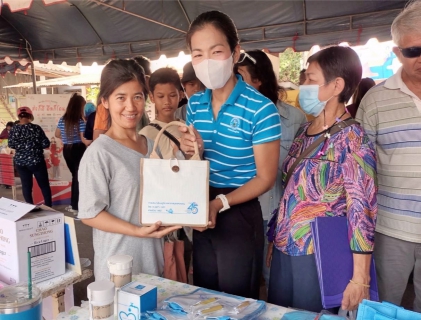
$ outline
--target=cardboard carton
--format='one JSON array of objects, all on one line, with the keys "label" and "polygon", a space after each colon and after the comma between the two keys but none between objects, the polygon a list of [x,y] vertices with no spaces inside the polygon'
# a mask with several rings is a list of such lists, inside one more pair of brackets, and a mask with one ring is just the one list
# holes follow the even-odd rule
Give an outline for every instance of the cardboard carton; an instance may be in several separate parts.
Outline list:
[{"label": "cardboard carton", "polygon": [[23,282],[28,280],[28,250],[31,254],[32,281],[36,283],[55,277],[59,276],[65,273],[64,217],[64,214],[42,205],[36,212],[30,212],[36,208],[32,205],[4,198],[0,198],[0,280],[8,284]]}]

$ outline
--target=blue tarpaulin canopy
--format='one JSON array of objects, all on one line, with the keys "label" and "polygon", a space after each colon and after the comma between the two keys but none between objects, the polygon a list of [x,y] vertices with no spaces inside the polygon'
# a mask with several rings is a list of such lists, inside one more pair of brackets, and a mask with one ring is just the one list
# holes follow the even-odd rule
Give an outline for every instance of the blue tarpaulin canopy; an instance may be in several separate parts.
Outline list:
[{"label": "blue tarpaulin canopy", "polygon": [[365,43],[369,39],[376,36],[379,41],[390,39],[390,26],[393,20],[406,4],[406,0],[385,0],[361,1],[338,0],[334,1],[302,0],[286,1],[282,0],[258,1],[230,0],[232,1],[198,0],[98,0],[87,1],[70,0],[52,4],[53,0],[43,1],[29,1],[30,7],[16,12],[7,5],[2,5],[0,17],[0,59],[7,56],[13,60],[30,59],[46,62],[51,60],[55,63],[61,63],[65,61],[69,64],[80,62],[87,64],[94,62],[102,63],[113,57],[127,58],[142,54],[154,59],[163,54],[174,57],[181,51],[189,52],[185,42],[185,35],[192,20],[200,13],[211,10],[221,10],[233,19],[238,29],[243,49],[261,49],[266,48],[274,52],[281,52],[290,46],[299,51],[309,50],[315,44],[324,45],[335,44],[346,41],[352,45]]}]

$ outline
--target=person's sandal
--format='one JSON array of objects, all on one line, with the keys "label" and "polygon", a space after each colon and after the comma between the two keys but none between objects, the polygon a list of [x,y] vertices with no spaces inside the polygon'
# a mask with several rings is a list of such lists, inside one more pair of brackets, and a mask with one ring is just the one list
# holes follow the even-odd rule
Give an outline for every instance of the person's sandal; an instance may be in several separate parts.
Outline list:
[{"label": "person's sandal", "polygon": [[78,210],[75,210],[71,208],[73,207],[69,206],[65,208],[65,210],[74,214],[74,216],[77,216],[78,212]]}]

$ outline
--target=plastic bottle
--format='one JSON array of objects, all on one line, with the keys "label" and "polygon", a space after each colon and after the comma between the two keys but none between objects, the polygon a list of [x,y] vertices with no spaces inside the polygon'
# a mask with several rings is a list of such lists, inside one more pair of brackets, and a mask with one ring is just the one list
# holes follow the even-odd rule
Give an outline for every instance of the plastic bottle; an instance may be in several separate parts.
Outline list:
[{"label": "plastic bottle", "polygon": [[103,280],[94,282],[88,285],[87,292],[88,297],[89,301],[89,308],[90,320],[114,320],[114,306],[115,286],[113,282],[107,280]]}]

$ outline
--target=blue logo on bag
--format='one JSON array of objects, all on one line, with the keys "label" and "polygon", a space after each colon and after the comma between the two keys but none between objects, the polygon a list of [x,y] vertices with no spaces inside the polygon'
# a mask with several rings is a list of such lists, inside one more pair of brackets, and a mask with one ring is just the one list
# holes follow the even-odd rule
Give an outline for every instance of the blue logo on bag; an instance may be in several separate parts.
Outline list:
[{"label": "blue logo on bag", "polygon": [[171,208],[166,211],[170,214],[173,214],[174,212],[172,208]]},{"label": "blue logo on bag", "polygon": [[187,209],[187,213],[192,214],[197,214],[198,212],[198,204],[194,202],[192,202]]}]

